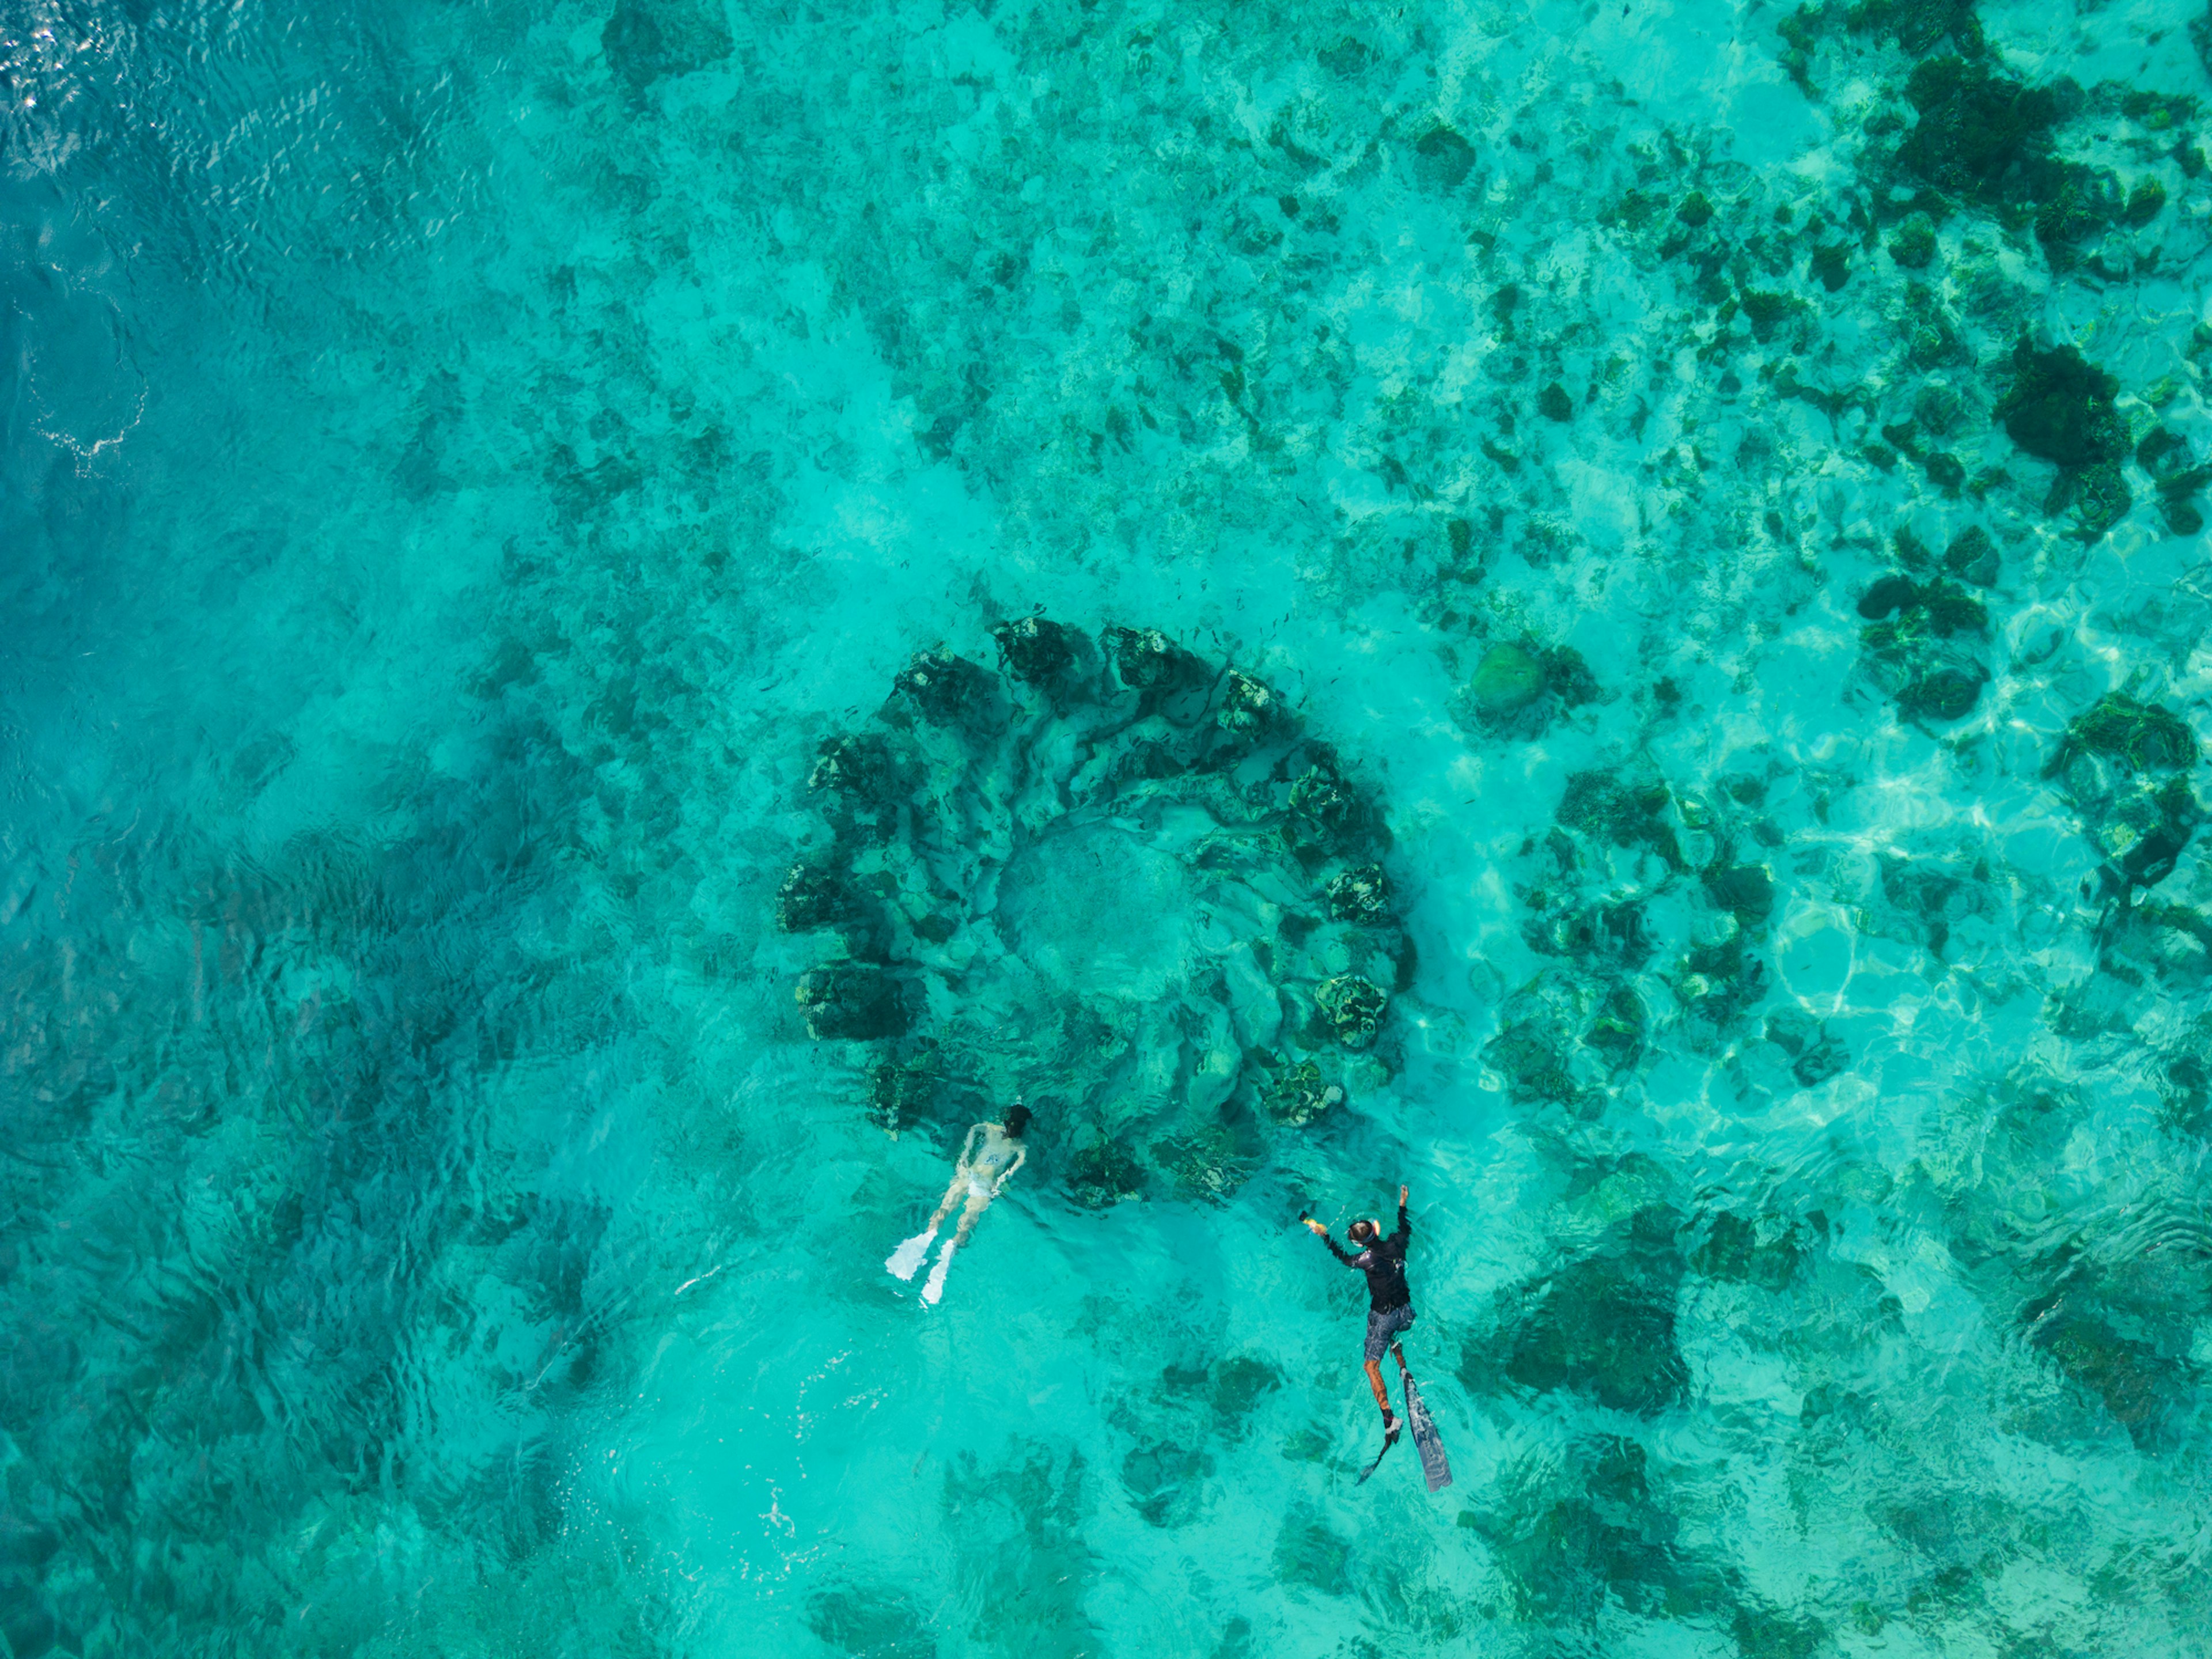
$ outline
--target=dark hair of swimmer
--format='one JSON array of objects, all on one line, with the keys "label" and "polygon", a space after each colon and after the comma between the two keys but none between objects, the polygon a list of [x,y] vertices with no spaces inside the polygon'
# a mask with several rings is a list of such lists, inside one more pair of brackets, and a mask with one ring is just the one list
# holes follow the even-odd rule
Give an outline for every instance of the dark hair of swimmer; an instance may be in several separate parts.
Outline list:
[{"label": "dark hair of swimmer", "polygon": [[1008,1137],[1020,1139],[1032,1115],[1027,1107],[1017,1104],[1007,1112],[1001,1129]]},{"label": "dark hair of swimmer", "polygon": [[1376,1236],[1378,1230],[1375,1222],[1363,1218],[1353,1221],[1347,1229],[1348,1235],[1353,1242],[1364,1245],[1372,1242]]}]

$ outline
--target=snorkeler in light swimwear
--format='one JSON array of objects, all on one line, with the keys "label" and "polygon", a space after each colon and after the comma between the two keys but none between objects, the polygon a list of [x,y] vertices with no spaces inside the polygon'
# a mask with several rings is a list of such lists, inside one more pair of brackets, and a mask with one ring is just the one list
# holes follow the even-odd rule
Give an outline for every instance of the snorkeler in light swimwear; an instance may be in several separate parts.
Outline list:
[{"label": "snorkeler in light swimwear", "polygon": [[965,1206],[953,1237],[945,1242],[921,1291],[924,1303],[933,1305],[940,1300],[945,1275],[956,1250],[966,1239],[982,1213],[1027,1157],[1022,1137],[1032,1114],[1018,1102],[1007,1113],[1004,1125],[980,1122],[972,1126],[963,1141],[952,1180],[924,1231],[903,1242],[885,1262],[886,1270],[902,1280],[910,1280],[926,1258],[929,1246],[945,1218],[965,1194]]}]

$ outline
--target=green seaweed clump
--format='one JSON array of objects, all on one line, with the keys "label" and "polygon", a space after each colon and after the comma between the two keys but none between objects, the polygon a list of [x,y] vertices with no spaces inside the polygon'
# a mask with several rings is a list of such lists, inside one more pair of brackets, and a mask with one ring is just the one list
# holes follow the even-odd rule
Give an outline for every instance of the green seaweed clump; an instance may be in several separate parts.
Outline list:
[{"label": "green seaweed clump", "polygon": [[2107,882],[2115,885],[2150,885],[2166,878],[2191,837],[2199,815],[2188,778],[2199,753],[2196,738],[2185,722],[2168,709],[2113,691],[2070,723],[2045,774],[2057,780],[2081,818],[2085,833],[2106,860]]},{"label": "green seaweed clump", "polygon": [[1942,555],[1943,569],[1972,586],[1985,587],[1994,586],[1999,575],[2000,560],[1995,544],[1984,528],[1971,525],[1953,539]]},{"label": "green seaweed clump", "polygon": [[2146,178],[2137,183],[2127,198],[2124,216],[2129,223],[2138,228],[2148,224],[2166,207],[2166,193],[2161,183],[2154,178]]},{"label": "green seaweed clump", "polygon": [[1382,988],[1357,975],[1343,975],[1322,981],[1316,994],[1319,1012],[1337,1040],[1348,1048],[1364,1048],[1374,1043],[1388,1005],[1388,994]]},{"label": "green seaweed clump", "polygon": [[2126,514],[2132,495],[2119,468],[2129,447],[2126,423],[2116,408],[2118,380],[2089,362],[2071,345],[2039,351],[2023,339],[2012,354],[2012,385],[1992,412],[2020,448],[2057,465],[2061,471],[2044,507],[2049,514],[2075,507],[2080,538],[2093,542]]}]

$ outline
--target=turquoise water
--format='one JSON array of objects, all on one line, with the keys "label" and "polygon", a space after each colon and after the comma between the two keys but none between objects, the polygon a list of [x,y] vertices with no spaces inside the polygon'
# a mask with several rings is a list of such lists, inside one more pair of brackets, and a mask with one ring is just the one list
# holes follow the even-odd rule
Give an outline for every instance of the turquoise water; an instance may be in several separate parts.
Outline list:
[{"label": "turquoise water", "polygon": [[[2197,835],[2212,725],[2212,592],[2204,544],[2212,17],[2180,2],[1199,7],[1139,0],[884,8],[21,1],[0,12],[2,599],[0,1634],[12,1659],[71,1655],[2197,1655],[2212,1645],[2211,855]],[[1431,1496],[1407,1449],[1353,1485],[1380,1439],[1358,1358],[1362,1288],[1295,1224],[1381,1212],[1412,1185],[1414,1366],[1457,1477]],[[881,1265],[936,1202],[962,1133],[1024,1096],[1032,1152],[928,1306]]]}]

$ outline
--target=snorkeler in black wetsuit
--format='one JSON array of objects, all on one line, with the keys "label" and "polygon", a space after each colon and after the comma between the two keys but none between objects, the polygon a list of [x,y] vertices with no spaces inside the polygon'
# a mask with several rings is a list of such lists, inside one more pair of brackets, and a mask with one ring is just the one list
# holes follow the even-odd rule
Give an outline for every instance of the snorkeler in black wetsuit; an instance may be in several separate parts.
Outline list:
[{"label": "snorkeler in black wetsuit", "polygon": [[1304,1217],[1304,1224],[1322,1238],[1339,1261],[1365,1273],[1371,1299],[1364,1347],[1364,1369],[1382,1416],[1387,1444],[1399,1431],[1380,1368],[1384,1352],[1397,1348],[1396,1338],[1415,1322],[1403,1264],[1411,1231],[1406,1207],[1408,1189],[1401,1184],[1395,1233],[1382,1237],[1378,1222],[1364,1218],[1354,1221],[1346,1231],[1354,1243],[1362,1247],[1357,1255],[1346,1251],[1331,1237],[1324,1223]]}]

